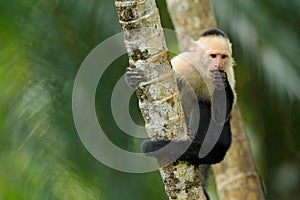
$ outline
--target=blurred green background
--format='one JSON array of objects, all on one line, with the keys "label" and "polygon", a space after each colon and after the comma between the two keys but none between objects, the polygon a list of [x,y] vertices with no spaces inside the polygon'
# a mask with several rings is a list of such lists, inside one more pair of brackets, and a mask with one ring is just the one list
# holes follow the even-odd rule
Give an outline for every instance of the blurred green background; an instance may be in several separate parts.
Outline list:
[{"label": "blurred green background", "polygon": [[[89,154],[81,142],[75,128],[72,115],[72,88],[76,74],[83,60],[94,47],[111,36],[120,32],[120,27],[112,0],[26,0],[0,0],[0,200],[12,200],[71,199],[76,200],[103,199],[107,200],[132,199],[166,199],[159,173],[132,174],[119,172],[102,164]],[[223,1],[213,0],[219,26],[232,38],[235,59],[237,63],[235,69],[239,102],[250,139],[258,169],[263,181],[267,198],[273,200],[285,199],[289,200],[298,199],[300,195],[300,69],[299,61],[300,51],[300,0],[261,0],[243,1],[239,0]],[[120,130],[114,121],[110,108],[110,97],[115,84],[123,74],[128,63],[126,54],[111,64],[99,82],[96,98],[97,113],[101,125],[110,139],[119,146],[130,151],[138,151],[140,140],[130,137]],[[161,13],[162,23],[165,28],[173,28],[166,11],[165,1],[157,1]],[[139,115],[136,106],[136,99],[133,95],[131,102],[132,115]],[[217,199],[214,195],[213,178],[210,190],[213,199]]]}]

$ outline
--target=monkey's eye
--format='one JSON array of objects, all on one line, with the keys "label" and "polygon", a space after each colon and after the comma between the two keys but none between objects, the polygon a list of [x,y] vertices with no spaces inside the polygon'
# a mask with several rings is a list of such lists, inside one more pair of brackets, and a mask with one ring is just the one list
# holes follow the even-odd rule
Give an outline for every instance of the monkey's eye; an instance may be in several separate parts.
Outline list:
[{"label": "monkey's eye", "polygon": [[210,55],[212,58],[216,58],[216,54],[212,54]]},{"label": "monkey's eye", "polygon": [[222,58],[223,59],[227,58],[227,55],[222,55],[221,59]]}]

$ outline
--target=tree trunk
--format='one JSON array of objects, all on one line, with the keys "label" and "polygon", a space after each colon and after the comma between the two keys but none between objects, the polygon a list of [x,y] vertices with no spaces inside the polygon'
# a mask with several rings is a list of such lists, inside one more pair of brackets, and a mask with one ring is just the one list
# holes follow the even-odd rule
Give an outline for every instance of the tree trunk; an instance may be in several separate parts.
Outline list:
[{"label": "tree trunk", "polygon": [[226,200],[244,199],[255,200],[265,200],[264,196],[261,183],[260,182],[260,178],[257,172],[253,158],[249,140],[246,134],[241,115],[238,105],[236,105],[233,111],[231,122],[231,126],[233,137],[232,144],[223,162],[213,166],[213,170],[215,175],[215,179],[217,184],[217,189],[221,200]]},{"label": "tree trunk", "polygon": [[[233,138],[232,145],[225,158],[222,162],[212,167],[214,172],[215,178],[220,199],[224,200],[239,199],[264,200],[264,196],[260,179],[256,170],[248,137],[247,137],[240,111],[237,104],[233,110],[231,123]],[[190,45],[192,41],[181,40],[180,35],[184,34],[189,36],[195,40],[197,40],[202,31],[209,28],[217,26],[212,6],[210,0],[167,0],[167,3],[170,15],[176,31],[179,32],[178,42],[181,51],[186,51]]]},{"label": "tree trunk", "polygon": [[[139,100],[139,106],[145,121],[145,127],[150,138],[155,139],[172,139],[179,136],[182,139],[187,139],[186,128],[182,107],[180,102],[178,89],[175,77],[170,65],[167,49],[158,11],[154,0],[116,0],[115,3],[119,18],[120,23],[124,34],[124,41],[129,57],[129,62],[131,67],[138,71],[144,71],[146,82],[141,83],[137,93]],[[165,191],[170,199],[186,199],[193,200],[206,199],[204,195],[199,176],[196,166],[186,162],[175,162],[163,167],[159,169],[165,186]]]},{"label": "tree trunk", "polygon": [[[195,40],[197,39],[204,29],[215,27],[217,26],[213,9],[211,5],[210,0],[166,0],[170,16],[176,31],[178,32],[177,36],[179,49],[182,52],[186,51],[190,46],[191,41],[188,40],[189,37]],[[190,36],[186,38],[184,35]]]}]

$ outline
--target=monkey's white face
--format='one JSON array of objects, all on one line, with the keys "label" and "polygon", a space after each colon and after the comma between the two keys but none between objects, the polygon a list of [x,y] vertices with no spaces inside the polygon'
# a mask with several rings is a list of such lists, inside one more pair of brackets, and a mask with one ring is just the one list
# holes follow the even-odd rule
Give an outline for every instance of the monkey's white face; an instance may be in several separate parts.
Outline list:
[{"label": "monkey's white face", "polygon": [[216,50],[210,50],[206,51],[206,55],[208,56],[208,63],[207,73],[211,76],[212,76],[212,72],[216,70],[225,70],[225,66],[229,63],[228,62],[230,56],[228,52],[226,51],[221,51],[218,49],[214,49]]},{"label": "monkey's white face", "polygon": [[231,43],[226,39],[222,37],[218,37],[214,36],[215,37],[207,37],[201,38],[196,42],[201,48],[202,49],[198,52],[203,55],[199,56],[202,57],[202,61],[204,62],[202,67],[206,68],[204,74],[208,77],[212,77],[212,72],[216,70],[226,70],[226,65],[230,65],[231,53]]},{"label": "monkey's white face", "polygon": [[184,52],[175,57],[171,61],[174,71],[179,74],[188,80],[198,96],[200,96],[204,99],[210,99],[210,95],[214,88],[214,84],[213,82],[214,78],[212,71],[218,70],[222,70],[226,72],[227,76],[230,85],[234,90],[235,82],[233,70],[233,66],[234,62],[232,56],[231,44],[229,39],[223,37],[213,36],[205,36],[194,42],[188,52]]}]

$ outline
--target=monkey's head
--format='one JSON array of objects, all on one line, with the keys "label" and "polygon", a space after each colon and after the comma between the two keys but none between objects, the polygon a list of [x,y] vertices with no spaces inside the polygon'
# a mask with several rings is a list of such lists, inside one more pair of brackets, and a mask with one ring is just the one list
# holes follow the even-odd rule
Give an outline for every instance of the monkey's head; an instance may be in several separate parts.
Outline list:
[{"label": "monkey's head", "polygon": [[198,40],[193,43],[188,52],[184,52],[173,58],[171,61],[173,68],[177,73],[181,75],[187,80],[188,80],[198,96],[200,96],[204,99],[210,99],[210,94],[208,88],[211,92],[214,87],[213,82],[213,71],[218,70],[222,70],[226,72],[229,83],[232,89],[234,90],[235,84],[235,80],[234,76],[233,67],[234,61],[232,57],[232,50],[230,41],[225,33],[217,29],[211,29],[202,33]]},{"label": "monkey's head", "polygon": [[211,29],[202,33],[198,40],[192,45],[191,51],[195,52],[197,57],[198,55],[203,62],[202,66],[200,65],[198,66],[202,68],[197,70],[202,71],[203,75],[207,77],[212,77],[212,72],[216,70],[223,70],[228,73],[233,64],[231,43],[229,39],[226,34],[221,31],[217,29]]}]

